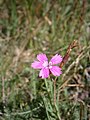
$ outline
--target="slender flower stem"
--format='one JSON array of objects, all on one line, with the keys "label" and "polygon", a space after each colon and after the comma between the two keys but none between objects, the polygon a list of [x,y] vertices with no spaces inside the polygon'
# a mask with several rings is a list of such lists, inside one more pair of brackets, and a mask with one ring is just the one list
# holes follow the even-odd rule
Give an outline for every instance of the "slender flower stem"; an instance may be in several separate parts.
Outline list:
[{"label": "slender flower stem", "polygon": [[61,120],[60,114],[59,111],[56,100],[56,84],[57,76],[54,81],[53,79],[54,87],[54,102],[55,108],[57,112],[58,119]]},{"label": "slender flower stem", "polygon": [[47,81],[48,80],[44,79],[46,88],[48,92],[48,86]]},{"label": "slender flower stem", "polygon": [[49,90],[48,86],[47,79],[44,79],[45,84],[47,92],[50,102],[51,106],[52,104],[52,103]]},{"label": "slender flower stem", "polygon": [[53,79],[54,87],[54,104],[56,104],[56,84],[57,76],[54,81]]},{"label": "slender flower stem", "polygon": [[53,83],[54,83],[54,104],[56,104],[56,78]]}]

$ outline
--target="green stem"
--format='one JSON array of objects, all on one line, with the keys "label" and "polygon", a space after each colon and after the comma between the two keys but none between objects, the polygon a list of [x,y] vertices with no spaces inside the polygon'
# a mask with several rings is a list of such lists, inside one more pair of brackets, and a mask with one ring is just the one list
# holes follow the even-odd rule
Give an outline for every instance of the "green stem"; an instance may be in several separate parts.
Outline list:
[{"label": "green stem", "polygon": [[45,84],[47,92],[51,105],[52,105],[52,103],[50,95],[49,88],[48,84],[47,79],[44,79]]}]

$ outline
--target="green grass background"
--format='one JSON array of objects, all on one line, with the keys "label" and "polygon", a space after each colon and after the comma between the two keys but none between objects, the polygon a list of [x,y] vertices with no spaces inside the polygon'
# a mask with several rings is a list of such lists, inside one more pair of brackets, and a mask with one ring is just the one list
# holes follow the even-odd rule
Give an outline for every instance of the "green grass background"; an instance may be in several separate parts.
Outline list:
[{"label": "green grass background", "polygon": [[[90,65],[90,0],[0,0],[0,120],[89,120],[90,118],[90,76],[87,78],[85,71]],[[73,49],[67,63],[63,66],[62,71],[63,74],[57,78],[56,87],[56,98],[57,96],[56,104],[53,103],[53,97],[54,92],[53,81],[56,78],[52,76],[52,77],[46,80],[46,85],[44,80],[38,77],[39,71],[31,69],[31,64],[35,59],[37,54],[44,53],[50,58],[57,53],[63,56],[65,55],[68,47],[74,40],[78,41],[77,47]]]}]

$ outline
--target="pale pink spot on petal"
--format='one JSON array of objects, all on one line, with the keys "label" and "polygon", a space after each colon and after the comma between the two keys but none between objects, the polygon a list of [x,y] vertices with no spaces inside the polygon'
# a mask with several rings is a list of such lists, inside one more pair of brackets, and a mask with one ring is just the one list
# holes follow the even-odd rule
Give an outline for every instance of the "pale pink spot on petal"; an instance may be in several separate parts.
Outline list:
[{"label": "pale pink spot on petal", "polygon": [[43,67],[47,67],[48,65],[48,61],[44,61],[43,65],[42,63]]},{"label": "pale pink spot on petal", "polygon": [[57,66],[52,66],[52,68],[50,68],[51,73],[55,76],[60,76],[60,74],[62,74],[61,68],[60,68]]}]

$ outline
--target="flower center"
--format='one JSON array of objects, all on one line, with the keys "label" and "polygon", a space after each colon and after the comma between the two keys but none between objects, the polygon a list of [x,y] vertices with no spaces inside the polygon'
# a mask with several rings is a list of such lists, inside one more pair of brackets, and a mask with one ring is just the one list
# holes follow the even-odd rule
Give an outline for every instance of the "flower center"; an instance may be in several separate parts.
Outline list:
[{"label": "flower center", "polygon": [[44,67],[48,67],[48,61],[44,61],[43,66]]},{"label": "flower center", "polygon": [[49,62],[49,69],[52,68],[52,62]]}]

